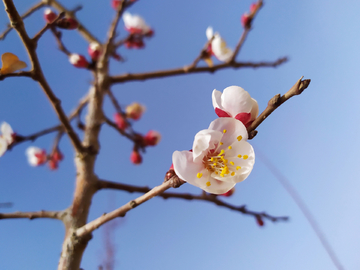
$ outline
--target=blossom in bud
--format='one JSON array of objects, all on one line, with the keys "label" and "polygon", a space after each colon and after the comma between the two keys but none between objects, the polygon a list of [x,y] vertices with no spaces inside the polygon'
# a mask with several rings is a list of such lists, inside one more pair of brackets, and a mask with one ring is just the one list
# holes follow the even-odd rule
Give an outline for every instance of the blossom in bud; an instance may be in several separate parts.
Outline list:
[{"label": "blossom in bud", "polygon": [[90,56],[94,61],[98,60],[99,56],[101,55],[102,49],[100,44],[96,42],[92,42],[90,44],[89,43],[88,52]]},{"label": "blossom in bud", "polygon": [[250,26],[251,20],[252,20],[251,16],[247,13],[244,13],[241,17],[241,23],[244,28],[249,28]]},{"label": "blossom in bud", "polygon": [[126,107],[126,116],[131,119],[136,120],[140,119],[140,118],[145,111],[146,107],[136,102],[134,102]]},{"label": "blossom in bud", "polygon": [[233,187],[233,188],[226,192],[227,193],[219,194],[222,196],[229,197],[233,195],[235,191],[235,187]]},{"label": "blossom in bud", "polygon": [[0,138],[0,157],[4,155],[8,147],[8,143],[7,143],[6,139],[4,139],[1,135]]},{"label": "blossom in bud", "polygon": [[246,128],[241,122],[231,118],[218,118],[211,123],[208,129],[202,130],[195,135],[192,151],[174,151],[172,158],[175,172],[179,178],[212,194],[222,194],[227,192],[233,188],[235,184],[246,179],[252,170],[255,160],[255,155],[252,146],[247,142],[248,134]]},{"label": "blossom in bud", "polygon": [[133,15],[128,12],[125,12],[123,15],[123,19],[125,26],[126,30],[131,34],[138,34],[147,35],[151,34],[152,29],[148,26],[142,17],[138,15]]},{"label": "blossom in bud", "polygon": [[252,3],[250,6],[250,13],[253,14],[256,12],[259,7],[259,4],[257,3]]},{"label": "blossom in bud", "polygon": [[264,226],[264,222],[261,216],[256,216],[256,221],[257,223],[260,227]]},{"label": "blossom in bud", "polygon": [[49,8],[48,8],[44,10],[44,18],[46,22],[50,24],[51,23],[57,18],[57,14],[54,12]]},{"label": "blossom in bud", "polygon": [[[112,0],[111,3],[112,8],[116,10],[117,10],[121,2],[120,0]],[[134,2],[137,0],[131,0],[128,2]]]},{"label": "blossom in bud", "polygon": [[0,70],[0,74],[2,75],[12,73],[19,70],[24,68],[28,66],[27,65],[25,62],[19,60],[19,58],[15,55],[11,53],[7,52],[7,53],[2,54],[1,58],[2,64],[2,66]]},{"label": "blossom in bud", "polygon": [[120,113],[115,113],[114,116],[114,120],[117,126],[120,130],[125,130],[128,126],[128,124],[126,120],[122,114]]},{"label": "blossom in bud", "polygon": [[145,45],[142,38],[129,38],[129,39],[125,41],[125,44],[126,48],[131,49],[140,49],[144,48]]},{"label": "blossom in bud", "polygon": [[27,148],[26,153],[28,160],[29,164],[32,166],[38,166],[44,164],[47,160],[47,158],[46,151],[37,147],[32,146]]},{"label": "blossom in bud", "polygon": [[7,144],[9,145],[13,143],[16,137],[16,135],[13,131],[11,127],[8,123],[4,122],[1,125],[0,129],[2,134],[1,137],[6,140]]},{"label": "blossom in bud", "polygon": [[59,20],[58,20],[56,24],[58,27],[63,29],[70,30],[77,29],[79,25],[79,24],[75,19],[71,18],[63,18]]},{"label": "blossom in bud", "polygon": [[160,133],[156,131],[151,130],[143,137],[144,143],[147,146],[154,146],[158,144],[161,138],[161,134]]},{"label": "blossom in bud", "polygon": [[136,165],[141,164],[142,162],[142,157],[138,151],[135,150],[131,153],[130,158],[131,162]]},{"label": "blossom in bud", "polygon": [[85,57],[81,55],[77,54],[71,54],[69,58],[70,63],[74,66],[80,68],[87,68],[89,64]]},{"label": "blossom in bud", "polygon": [[257,101],[251,97],[249,93],[242,88],[238,86],[231,86],[224,89],[223,93],[215,89],[212,94],[212,103],[216,114],[220,117],[231,117],[236,119],[242,122],[245,126],[249,126],[256,118],[259,112]]},{"label": "blossom in bud", "polygon": [[63,160],[63,155],[57,148],[50,157],[48,163],[49,168],[52,170],[56,170],[58,167],[60,161]]},{"label": "blossom in bud", "polygon": [[211,47],[207,49],[219,60],[223,62],[230,60],[233,54],[232,50],[228,48],[226,42],[223,40],[218,32],[213,33],[213,28],[209,26],[206,31],[206,35],[209,41],[212,37],[214,37],[211,43]]}]

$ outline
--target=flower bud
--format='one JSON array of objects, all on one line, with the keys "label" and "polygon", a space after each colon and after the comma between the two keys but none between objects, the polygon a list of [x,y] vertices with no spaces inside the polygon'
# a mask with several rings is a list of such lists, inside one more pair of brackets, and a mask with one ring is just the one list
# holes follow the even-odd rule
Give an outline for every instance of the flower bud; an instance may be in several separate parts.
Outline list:
[{"label": "flower bud", "polygon": [[28,147],[26,151],[26,156],[27,154],[29,164],[32,166],[38,166],[44,164],[47,160],[47,158],[46,151],[37,147]]},{"label": "flower bud", "polygon": [[156,131],[150,130],[144,137],[143,139],[146,146],[154,146],[158,144],[161,138],[161,134],[160,133]]},{"label": "flower bud", "polygon": [[90,44],[89,43],[88,52],[91,58],[95,61],[97,61],[100,55],[101,55],[102,49],[100,45],[96,42],[92,42]]},{"label": "flower bud", "polygon": [[251,20],[251,16],[250,18],[249,14],[245,13],[241,16],[241,23],[244,28],[249,28],[250,26]]},{"label": "flower bud", "polygon": [[57,18],[57,14],[54,12],[49,8],[48,8],[44,10],[44,18],[46,22],[50,24],[51,23]]},{"label": "flower bud", "polygon": [[112,0],[111,3],[111,5],[113,9],[117,10],[121,2],[120,0]]},{"label": "flower bud", "polygon": [[257,4],[259,3],[252,3],[250,6],[250,10],[251,14],[255,13],[257,10],[259,5]]},{"label": "flower bud", "polygon": [[85,57],[81,55],[77,54],[71,54],[69,58],[70,63],[76,67],[81,68],[87,68],[89,64]]},{"label": "flower bud", "polygon": [[131,153],[130,158],[131,162],[136,165],[138,165],[142,163],[142,157],[139,152],[138,152],[135,150]]},{"label": "flower bud", "polygon": [[233,187],[233,188],[226,192],[227,193],[219,194],[222,196],[229,197],[233,195],[235,191],[235,187]]},{"label": "flower bud", "polygon": [[136,38],[138,39],[130,39],[125,42],[125,44],[126,48],[131,49],[140,49],[145,47],[145,45],[142,39],[140,38]]},{"label": "flower bud", "polygon": [[63,18],[59,20],[58,20],[56,25],[60,28],[64,29],[71,30],[78,28],[79,24],[78,23],[75,19],[69,18]]},{"label": "flower bud", "polygon": [[262,216],[256,216],[256,220],[257,224],[261,227],[264,226],[264,222],[262,218],[260,217]]},{"label": "flower bud", "polygon": [[125,130],[128,126],[128,122],[127,124],[126,120],[121,113],[115,113],[114,116],[114,120],[117,126],[120,130]]},{"label": "flower bud", "polygon": [[126,116],[131,119],[136,120],[140,119],[140,118],[144,112],[145,111],[145,107],[142,105],[138,103],[134,102],[126,107]]},{"label": "flower bud", "polygon": [[49,165],[50,170],[54,170],[58,169],[58,162],[54,161],[56,160],[50,159],[48,162],[48,167]]},{"label": "flower bud", "polygon": [[58,162],[58,161],[62,161],[64,157],[62,153],[58,150],[56,150],[52,155],[51,159]]}]

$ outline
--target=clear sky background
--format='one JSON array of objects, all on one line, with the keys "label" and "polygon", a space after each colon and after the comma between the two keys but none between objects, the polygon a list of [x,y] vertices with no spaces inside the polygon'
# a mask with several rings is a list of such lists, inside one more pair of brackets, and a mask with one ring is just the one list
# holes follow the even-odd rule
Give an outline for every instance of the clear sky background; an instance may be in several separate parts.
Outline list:
[{"label": "clear sky background", "polygon": [[[211,74],[199,74],[115,85],[113,91],[123,106],[134,101],[146,104],[147,110],[142,119],[133,126],[137,131],[145,133],[151,129],[159,130],[164,137],[157,147],[147,149],[142,166],[135,166],[128,161],[132,145],[115,131],[104,125],[100,137],[102,146],[95,171],[101,179],[152,187],[160,184],[170,165],[173,151],[190,149],[195,134],[216,118],[211,102],[212,89],[222,90],[231,85],[241,86],[257,100],[262,111],[271,97],[278,93],[284,93],[303,75],[313,81],[303,94],[288,101],[271,115],[258,129],[259,133],[251,142],[255,150],[267,156],[299,192],[314,215],[346,270],[360,270],[360,187],[359,92],[360,2],[356,0],[339,1],[333,0],[272,1],[268,0],[254,22],[253,27],[237,59],[241,61],[272,61],[287,55],[290,61],[277,68],[224,70]],[[292,199],[258,157],[252,173],[244,182],[237,185],[235,195],[223,200],[236,205],[246,204],[250,210],[290,216],[290,222],[274,224],[266,221],[265,227],[259,227],[253,218],[208,203],[156,198],[128,213],[119,224],[113,239],[116,246],[116,269],[215,269],[274,270],[283,269],[302,270],[306,269],[327,270],[336,269],[307,221]],[[251,1],[190,1],[151,1],[139,0],[128,11],[142,15],[155,31],[154,37],[146,42],[146,49],[130,51],[122,48],[118,51],[127,61],[123,63],[111,62],[111,73],[139,72],[181,67],[192,62],[206,42],[205,30],[211,24],[233,49],[242,31],[240,15],[249,9]],[[46,166],[34,168],[27,164],[25,150],[30,144],[50,150],[55,134],[40,138],[33,143],[23,143],[0,158],[0,202],[14,202],[13,208],[0,210],[4,212],[48,210],[60,210],[68,207],[72,200],[75,176],[72,148],[67,138],[62,139],[60,147],[66,157],[57,171],[50,171]],[[0,220],[0,269],[12,270],[25,269],[56,270],[65,229],[59,220]],[[0,122],[7,121],[18,134],[27,135],[59,123],[45,96],[36,83],[26,78],[8,78],[0,83]],[[55,94],[59,97],[66,112],[70,112],[87,91],[92,80],[91,74],[70,65],[66,56],[58,50],[51,33],[46,33],[39,43],[38,52],[46,76]],[[93,34],[101,40],[105,39],[107,29],[115,13],[110,6],[110,1],[77,1],[63,0],[63,4],[70,9],[81,3],[84,7],[77,16]],[[117,191],[101,191],[94,196],[89,221],[141,195]],[[96,269],[104,258],[103,229],[98,229],[94,234],[83,257],[82,268],[86,270]],[[12,31],[5,40],[0,42],[0,53],[13,52],[29,64],[25,50],[16,33]],[[87,43],[74,31],[64,31],[63,40],[70,51],[86,55]],[[43,11],[39,11],[25,21],[28,32],[34,34],[44,25]],[[18,0],[14,2],[21,14],[36,2]],[[201,193],[198,188],[185,184],[177,192]],[[3,7],[0,11],[0,29],[4,29],[8,19]],[[111,118],[115,111],[107,99],[104,112]],[[121,37],[126,36],[122,20],[118,29]],[[110,198],[114,198],[113,207],[109,207]]]}]

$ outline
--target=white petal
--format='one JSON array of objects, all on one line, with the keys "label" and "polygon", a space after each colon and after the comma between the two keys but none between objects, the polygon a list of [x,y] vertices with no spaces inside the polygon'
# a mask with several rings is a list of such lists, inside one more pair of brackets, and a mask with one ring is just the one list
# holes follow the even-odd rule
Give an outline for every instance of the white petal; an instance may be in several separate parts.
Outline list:
[{"label": "white petal", "polygon": [[227,112],[228,112],[234,117],[239,113],[248,113],[251,111],[253,104],[250,94],[242,88],[238,86],[231,86],[226,88],[225,88],[221,97],[221,101],[222,105]]},{"label": "white petal", "polygon": [[205,155],[211,150],[216,148],[216,147],[219,143],[222,137],[222,132],[216,130],[212,130],[206,129],[208,130],[203,130],[199,132],[195,135],[192,151],[193,151],[193,161],[202,163],[202,161]]},{"label": "white petal", "polygon": [[226,43],[221,37],[218,33],[215,33],[215,36],[212,42],[212,50],[217,59],[224,62],[228,61],[232,57],[233,53],[231,49],[228,48]]},{"label": "white petal", "polygon": [[193,153],[189,151],[175,151],[172,156],[172,158],[174,169],[176,173],[181,180],[193,182],[197,177],[197,173],[204,169],[204,166],[201,161],[197,163],[193,162]]},{"label": "white petal", "polygon": [[11,127],[7,122],[3,122],[1,125],[1,131],[4,139],[6,139],[7,143],[10,144],[14,141],[13,140],[12,134],[14,133]]},{"label": "white petal", "polygon": [[[195,185],[196,186],[200,187],[200,188],[209,193],[216,194],[221,194],[225,193],[234,187],[236,183],[234,183],[222,181],[217,180],[209,176],[207,180],[206,178],[206,182],[204,180],[201,182],[201,186]],[[203,184],[204,182],[205,182],[205,184]],[[210,186],[209,184],[210,182]]]},{"label": "white petal", "polygon": [[259,108],[258,104],[256,100],[252,98],[252,108],[250,114],[251,112],[251,117],[250,121],[252,121],[256,119],[259,113]]},{"label": "white petal", "polygon": [[206,30],[206,36],[209,41],[213,36],[213,29],[210,25]]},{"label": "white petal", "polygon": [[38,158],[34,155],[37,154],[38,154],[42,152],[42,149],[38,148],[39,147],[29,146],[26,151],[26,155],[28,159],[29,164],[32,166],[37,166],[38,164]]},{"label": "white petal", "polygon": [[231,145],[238,140],[239,136],[241,136],[243,141],[248,139],[248,134],[245,126],[239,121],[233,118],[229,118],[225,117],[227,118],[219,118],[210,123],[210,125],[208,129],[221,131],[222,133],[225,129],[226,131],[221,140],[221,141],[225,144],[222,146],[227,147]]},{"label": "white petal", "polygon": [[214,109],[217,108],[224,110],[222,106],[221,98],[222,94],[222,92],[215,89],[214,89],[212,93],[212,102]]},{"label": "white petal", "polygon": [[150,31],[151,29],[146,23],[142,17],[138,15],[132,15],[128,12],[126,12],[123,14],[123,18],[124,22],[126,28],[133,28],[138,29],[143,31],[143,35],[144,34]]},{"label": "white petal", "polygon": [[7,142],[4,138],[0,137],[0,157],[3,156],[7,149],[8,144],[7,143]]}]

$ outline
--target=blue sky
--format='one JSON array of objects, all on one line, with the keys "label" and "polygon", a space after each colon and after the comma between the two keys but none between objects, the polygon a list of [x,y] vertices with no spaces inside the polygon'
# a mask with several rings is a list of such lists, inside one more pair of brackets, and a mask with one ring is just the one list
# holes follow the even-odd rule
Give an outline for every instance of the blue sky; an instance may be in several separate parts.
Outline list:
[{"label": "blue sky", "polygon": [[[268,157],[298,191],[314,215],[346,270],[360,269],[359,252],[360,248],[359,143],[358,134],[360,90],[358,86],[360,37],[359,2],[354,0],[342,1],[265,1],[237,60],[242,61],[272,61],[284,56],[289,56],[289,62],[277,68],[224,70],[211,74],[199,74],[115,85],[112,90],[123,106],[134,101],[146,104],[147,110],[142,119],[133,126],[137,131],[145,133],[151,129],[159,130],[163,136],[160,145],[148,149],[141,166],[133,166],[129,160],[132,145],[109,127],[103,126],[101,134],[101,151],[95,168],[99,178],[143,186],[158,186],[170,165],[173,151],[191,148],[194,135],[216,118],[211,102],[212,89],[222,90],[231,85],[240,85],[257,100],[262,111],[271,97],[278,93],[284,93],[303,75],[313,81],[303,94],[288,101],[272,114],[258,129],[259,133],[251,142],[255,149]],[[254,219],[207,203],[156,198],[130,212],[121,222],[113,238],[116,248],[116,269],[245,269],[293,269],[336,269],[308,223],[294,202],[258,156],[252,174],[243,182],[237,185],[235,196],[223,200],[238,205],[246,204],[252,210],[290,216],[290,222],[274,224],[268,221],[263,228],[257,226]],[[251,1],[147,1],[139,0],[128,11],[142,15],[155,30],[154,38],[147,40],[145,50],[118,50],[127,61],[123,63],[111,62],[111,74],[157,70],[185,66],[193,61],[206,41],[205,30],[210,24],[227,42],[229,47],[234,47],[241,33],[240,16],[250,7]],[[24,150],[32,144],[50,150],[55,134],[40,138],[33,143],[23,143],[0,158],[0,202],[14,202],[14,207],[3,212],[65,209],[71,203],[75,176],[73,153],[68,138],[63,138],[60,146],[65,156],[58,171],[52,172],[46,167],[32,168],[27,163]],[[50,220],[1,220],[0,225],[0,268],[9,270],[26,269],[56,269],[65,232],[61,222]],[[0,82],[0,122],[7,121],[18,134],[27,135],[58,123],[54,112],[37,84],[26,78],[10,78]],[[59,97],[66,112],[70,112],[89,88],[92,78],[89,72],[71,67],[66,56],[59,51],[51,34],[46,32],[39,44],[38,53],[46,76],[55,94]],[[68,8],[81,4],[85,6],[78,14],[79,19],[102,41],[106,36],[106,31],[114,13],[107,1],[90,1],[76,2],[67,0],[61,2]],[[114,204],[119,207],[138,195],[117,191],[102,191],[94,196],[89,221],[110,210],[108,201],[114,197]],[[97,269],[104,255],[103,232],[100,228],[95,233],[84,255],[82,266],[85,270]],[[0,45],[0,53],[13,52],[29,64],[27,55],[16,33],[12,32]],[[74,31],[64,31],[64,41],[70,51],[86,55],[87,43]],[[25,20],[27,32],[34,34],[44,25],[42,10]],[[24,12],[35,2],[14,1],[20,13]],[[177,192],[201,193],[196,187],[184,184]],[[0,9],[0,24],[3,30],[8,20],[5,11]],[[104,104],[106,113],[110,118],[115,111],[108,100]],[[120,21],[119,34],[124,37],[123,23]]]}]

